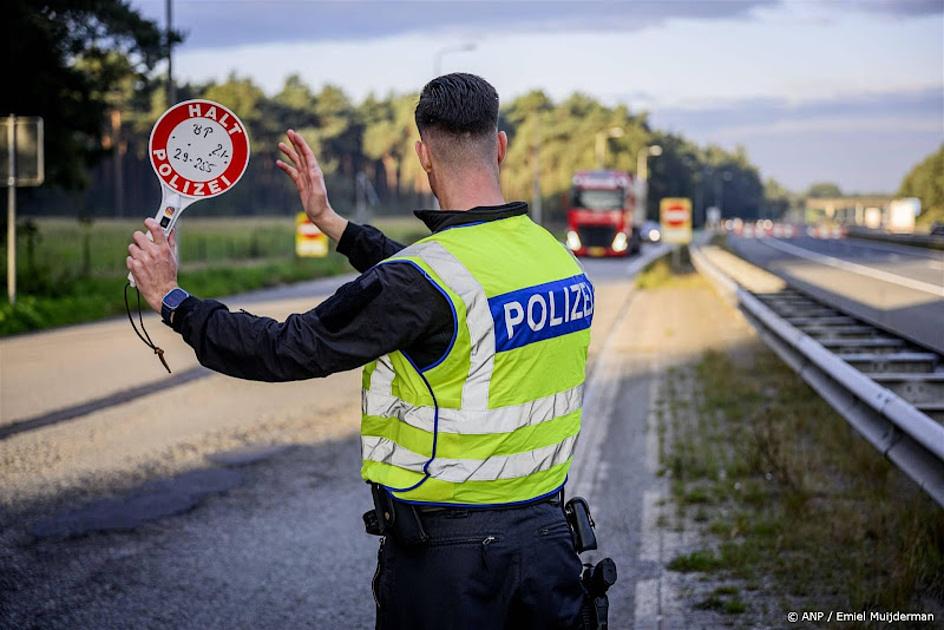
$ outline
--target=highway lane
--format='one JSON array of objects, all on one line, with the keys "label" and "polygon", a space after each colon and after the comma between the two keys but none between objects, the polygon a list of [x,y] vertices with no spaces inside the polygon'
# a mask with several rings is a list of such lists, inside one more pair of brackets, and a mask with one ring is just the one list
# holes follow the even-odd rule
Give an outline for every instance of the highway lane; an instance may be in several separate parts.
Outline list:
[{"label": "highway lane", "polygon": [[[0,340],[0,432],[6,426],[94,401],[109,399],[129,390],[167,381],[166,371],[134,334],[126,317],[120,316],[106,321],[65,327],[54,331],[20,335]],[[352,274],[262,290],[221,299],[233,309],[245,308],[254,312],[258,309],[270,316],[279,317],[313,308],[343,283],[352,279]],[[193,353],[179,337],[163,325],[156,314],[149,311],[144,316],[145,325],[155,342],[166,351],[166,358],[175,374],[180,375],[199,366]]]},{"label": "highway lane", "polygon": [[[250,383],[214,374],[41,428],[15,433],[0,442],[0,612],[0,626],[89,627],[146,625],[186,627],[369,627],[373,614],[369,589],[377,542],[360,531],[360,516],[369,498],[358,475],[359,373],[354,371],[323,379],[287,384]],[[15,384],[4,383],[4,406],[25,418],[135,384],[166,378],[120,319],[7,340],[0,347],[6,369],[10,355],[21,359]],[[631,294],[626,260],[585,261],[597,292],[591,359],[599,355],[601,343]],[[251,304],[251,311],[279,316],[315,305],[324,295],[299,297],[290,289]],[[192,353],[153,323],[177,370],[192,365]],[[285,448],[258,452],[240,449],[270,445]],[[61,383],[48,388],[52,373]]]},{"label": "highway lane", "polygon": [[810,294],[877,326],[893,331],[919,344],[944,353],[944,253],[857,239],[818,239],[803,237],[791,239],[747,238],[729,235],[728,242],[732,251],[749,261],[769,270]]},{"label": "highway lane", "polygon": [[[376,557],[376,540],[363,534],[359,519],[369,500],[358,474],[359,374],[355,371],[323,379],[287,384],[250,383],[212,374],[34,430],[21,431],[0,441],[0,627],[349,627],[370,628],[374,614],[369,584]],[[711,613],[691,610],[691,586],[664,568],[667,561],[702,544],[696,536],[660,529],[658,512],[667,495],[666,479],[659,476],[653,407],[671,367],[697,359],[706,348],[736,348],[751,337],[747,326],[708,289],[679,286],[652,292],[632,291],[627,260],[584,261],[598,292],[590,354],[594,379],[589,385],[585,429],[568,493],[585,492],[594,508],[603,554],[617,558],[621,578],[612,594],[615,627],[716,627],[719,619],[691,617]],[[4,365],[11,341],[30,362],[14,387],[3,382],[4,409],[17,408],[24,417],[114,391],[114,382],[104,387],[94,376],[113,378],[123,387],[167,378],[120,320],[0,341]],[[249,311],[279,316],[315,305],[331,287],[323,284],[242,297]],[[843,291],[861,281],[844,270],[813,266],[756,241],[741,246],[810,282],[837,282]],[[189,349],[183,345],[170,353],[175,368],[188,366]],[[47,373],[60,375],[63,381],[50,388]],[[46,396],[30,391],[38,386],[51,390]],[[30,355],[27,340],[38,342]]]},{"label": "highway lane", "polygon": [[941,287],[944,287],[944,251],[915,247],[864,239],[848,238],[836,239],[803,238],[786,240],[791,244],[813,252],[836,257],[872,268]]}]

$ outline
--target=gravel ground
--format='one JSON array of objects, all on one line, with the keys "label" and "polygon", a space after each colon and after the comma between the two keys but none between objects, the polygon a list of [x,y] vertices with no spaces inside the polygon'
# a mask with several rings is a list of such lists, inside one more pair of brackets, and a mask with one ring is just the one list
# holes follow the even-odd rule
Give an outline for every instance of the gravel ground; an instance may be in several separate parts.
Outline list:
[{"label": "gravel ground", "polygon": [[690,365],[709,349],[733,349],[756,341],[750,327],[703,281],[694,276],[672,280],[665,285],[637,293],[609,350],[618,359],[614,371],[619,374],[620,383],[601,456],[601,473],[592,494],[602,547],[597,556],[610,555],[617,561],[621,578],[611,593],[611,619],[615,628],[715,628],[731,622],[717,612],[693,608],[702,593],[719,585],[695,577],[666,571],[665,565],[679,554],[696,548],[703,543],[699,532],[689,522],[668,530],[660,516],[673,509],[666,479],[656,474],[659,468],[656,408],[670,369]]}]

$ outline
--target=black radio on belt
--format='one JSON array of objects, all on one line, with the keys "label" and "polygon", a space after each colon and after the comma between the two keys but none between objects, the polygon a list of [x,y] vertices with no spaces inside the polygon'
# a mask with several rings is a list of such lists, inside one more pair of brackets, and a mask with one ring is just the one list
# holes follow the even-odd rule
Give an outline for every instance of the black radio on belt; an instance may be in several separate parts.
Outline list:
[{"label": "black radio on belt", "polygon": [[564,509],[565,518],[572,532],[577,553],[597,549],[597,542],[594,530],[595,525],[590,513],[588,502],[583,497],[575,497],[566,502]]},{"label": "black radio on belt", "polygon": [[385,536],[393,534],[401,544],[408,546],[425,545],[429,539],[418,511],[415,506],[397,500],[379,484],[369,483],[375,508],[363,515],[366,532],[371,535]]}]

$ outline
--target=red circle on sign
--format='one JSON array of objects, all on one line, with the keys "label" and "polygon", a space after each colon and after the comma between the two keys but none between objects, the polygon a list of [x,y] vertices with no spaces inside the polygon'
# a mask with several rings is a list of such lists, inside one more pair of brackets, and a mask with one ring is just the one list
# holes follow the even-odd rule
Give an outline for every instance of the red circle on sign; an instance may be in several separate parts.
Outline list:
[{"label": "red circle on sign", "polygon": [[[215,102],[203,99],[195,99],[179,103],[166,111],[153,126],[149,142],[149,155],[152,166],[162,183],[172,190],[184,196],[195,198],[213,197],[229,190],[243,175],[248,165],[250,149],[247,130],[237,116],[229,109]],[[192,120],[196,121],[187,133],[193,133],[192,142],[184,146],[184,140],[179,141],[175,152],[169,151],[168,145],[173,134],[180,133],[181,124]],[[217,167],[216,151],[222,151],[220,159],[230,159],[221,173],[200,180],[181,171],[186,169],[192,172],[212,174],[210,167]],[[190,155],[189,148],[195,143],[199,149],[207,149],[200,155]],[[211,142],[207,139],[212,133],[219,142]],[[202,133],[195,133],[198,127]]]},{"label": "red circle on sign", "polygon": [[670,227],[679,227],[685,225],[689,219],[688,207],[680,204],[672,204],[670,205],[666,205],[663,210],[663,222]]},{"label": "red circle on sign", "polygon": [[667,209],[666,214],[666,220],[669,225],[683,225],[687,220],[687,214],[683,208],[676,207]]}]

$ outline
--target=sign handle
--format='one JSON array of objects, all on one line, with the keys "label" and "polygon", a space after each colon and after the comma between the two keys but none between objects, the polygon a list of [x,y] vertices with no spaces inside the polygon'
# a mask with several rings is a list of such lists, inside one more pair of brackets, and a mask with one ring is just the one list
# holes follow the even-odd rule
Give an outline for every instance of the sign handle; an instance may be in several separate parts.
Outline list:
[{"label": "sign handle", "polygon": [[[182,210],[188,205],[180,195],[165,188],[162,195],[162,202],[154,218],[162,228],[165,236],[167,238],[174,228]],[[128,272],[128,280],[132,288],[136,287],[132,273]],[[148,231],[146,235],[148,239],[153,241],[152,235]]]}]

